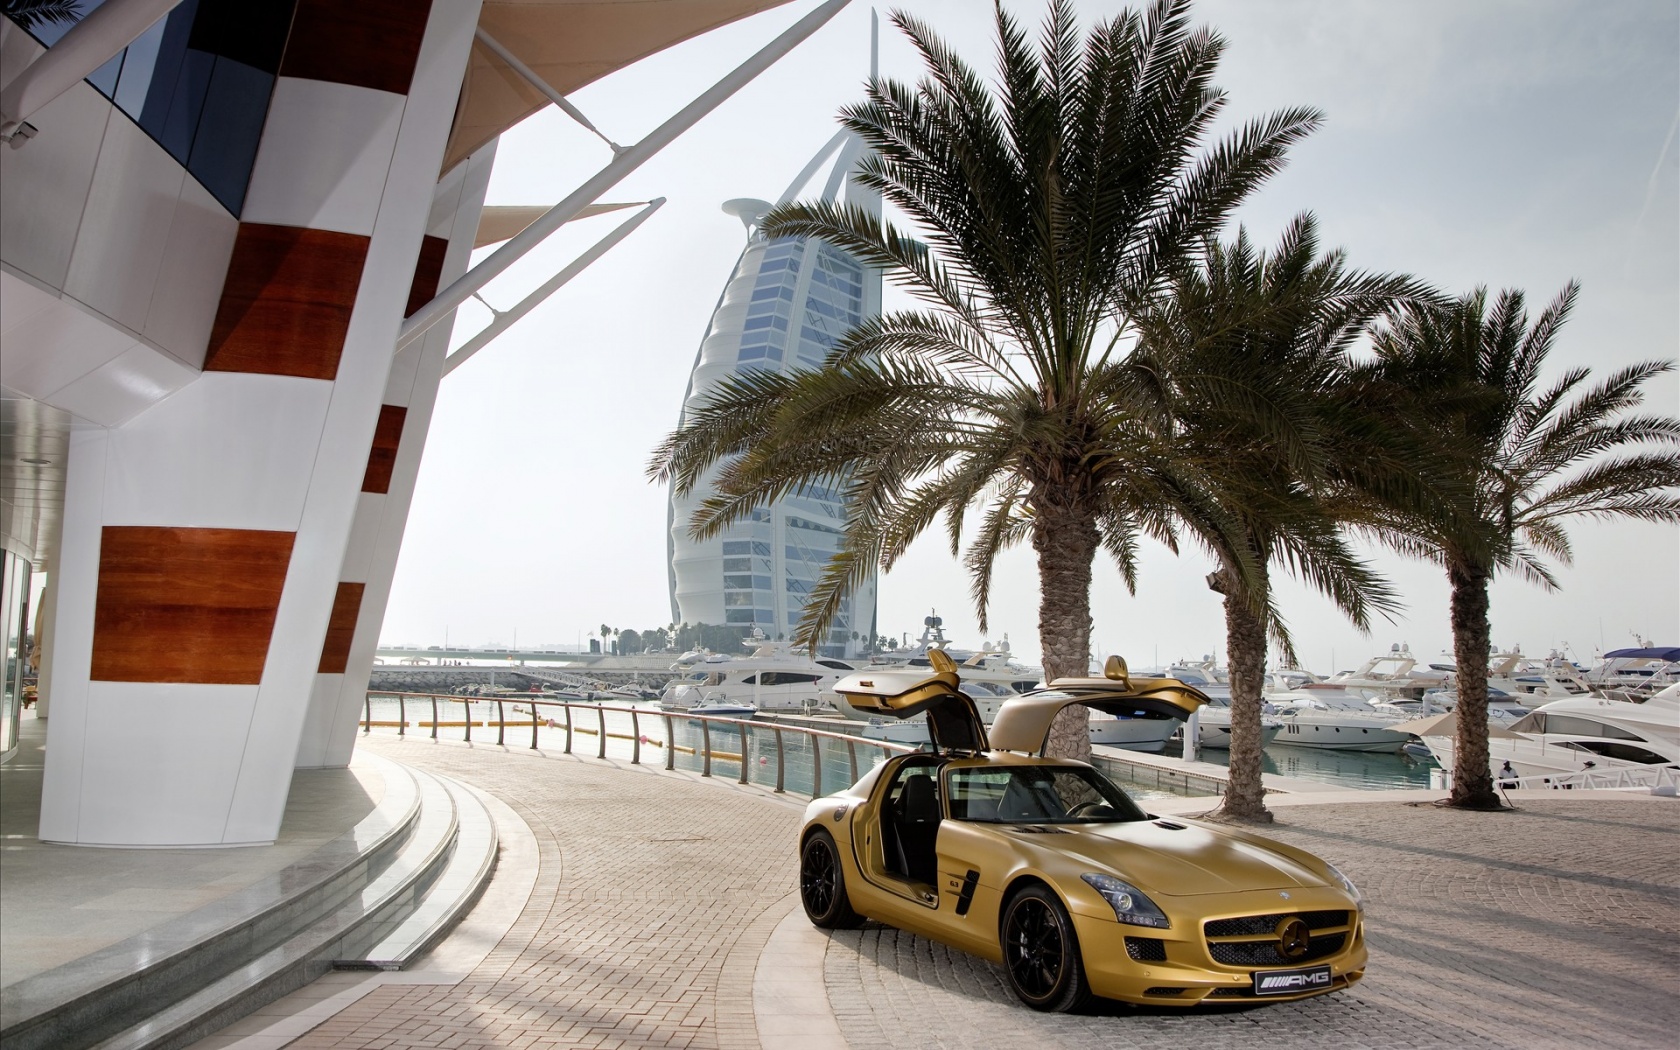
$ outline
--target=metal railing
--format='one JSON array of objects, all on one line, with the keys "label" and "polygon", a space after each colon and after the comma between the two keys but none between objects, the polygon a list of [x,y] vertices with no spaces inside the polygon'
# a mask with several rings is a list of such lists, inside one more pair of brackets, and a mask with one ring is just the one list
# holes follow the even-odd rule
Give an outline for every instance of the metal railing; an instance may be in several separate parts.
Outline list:
[{"label": "metal railing", "polygon": [[[496,745],[506,747],[509,728],[521,735],[529,728],[529,749],[540,749],[544,730],[565,733],[561,753],[572,754],[579,735],[596,737],[595,758],[607,759],[609,739],[629,743],[629,762],[642,765],[644,747],[664,749],[664,769],[677,769],[678,755],[692,755],[701,776],[714,776],[714,765],[738,765],[738,783],[753,783],[753,752],[758,752],[759,764],[767,765],[773,752],[775,764],[773,790],[819,797],[837,788],[823,789],[824,749],[831,751],[831,762],[839,761],[842,747],[848,786],[860,777],[859,747],[876,751],[882,757],[919,750],[909,745],[868,739],[845,733],[770,722],[537,696],[478,697],[449,694],[370,691],[364,701],[363,733],[376,727],[395,728],[400,736],[411,726],[430,730],[430,739],[439,739],[439,728],[461,728],[463,742],[473,742],[473,727],[496,728]],[[794,741],[802,741],[801,753],[810,756],[810,790],[788,786]],[[374,717],[374,702],[396,701],[397,718],[378,720]],[[409,722],[409,708],[418,703],[431,719]],[[495,716],[474,716],[473,705],[494,706]],[[460,705],[460,719],[442,717],[453,704]],[[508,721],[508,705],[514,706],[516,719]],[[647,729],[663,730],[660,736],[650,735]],[[613,715],[617,726],[609,726],[609,714]]]},{"label": "metal railing", "polygon": [[[1506,790],[1527,789],[1558,790],[1593,790],[1655,788],[1665,787],[1680,791],[1680,770],[1673,766],[1640,766],[1601,770],[1592,769],[1563,773],[1537,774],[1514,777],[1493,775],[1495,786]],[[1452,781],[1451,771],[1439,770],[1441,786],[1450,790]]]}]

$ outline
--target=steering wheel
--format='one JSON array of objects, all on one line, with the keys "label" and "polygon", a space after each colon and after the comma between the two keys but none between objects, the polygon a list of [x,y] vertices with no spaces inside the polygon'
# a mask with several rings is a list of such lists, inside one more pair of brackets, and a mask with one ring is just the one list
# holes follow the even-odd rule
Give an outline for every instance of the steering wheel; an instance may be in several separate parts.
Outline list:
[{"label": "steering wheel", "polygon": [[1069,817],[1102,816],[1111,817],[1116,816],[1115,811],[1106,802],[1093,800],[1077,804],[1068,811]]}]

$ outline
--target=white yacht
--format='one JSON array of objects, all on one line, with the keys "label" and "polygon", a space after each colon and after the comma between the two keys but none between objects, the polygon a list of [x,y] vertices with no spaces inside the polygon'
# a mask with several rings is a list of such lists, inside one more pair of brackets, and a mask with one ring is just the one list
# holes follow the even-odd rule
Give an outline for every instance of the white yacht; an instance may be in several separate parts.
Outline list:
[{"label": "white yacht", "polygon": [[1386,653],[1372,658],[1357,670],[1337,673],[1324,680],[1324,684],[1336,687],[1362,698],[1379,700],[1420,698],[1426,690],[1442,687],[1450,673],[1432,666],[1419,669],[1417,660],[1404,643],[1397,643]]},{"label": "white yacht", "polygon": [[[1544,776],[1680,765],[1680,683],[1638,703],[1588,696],[1554,700],[1508,726],[1515,737],[1496,737],[1489,740],[1490,769],[1501,770],[1507,761],[1518,776]],[[1423,738],[1438,763],[1449,772],[1454,768],[1454,738],[1448,735]]]},{"label": "white yacht", "polygon": [[1155,718],[1123,718],[1092,711],[1089,717],[1089,735],[1092,744],[1115,747],[1149,753],[1156,753],[1164,750],[1168,741],[1183,723],[1178,719]]},{"label": "white yacht", "polygon": [[1619,649],[1603,653],[1601,664],[1585,675],[1585,679],[1600,694],[1617,699],[1635,701],[1655,694],[1680,680],[1680,647],[1653,646],[1643,640],[1639,647]]},{"label": "white yacht", "polygon": [[[1211,702],[1199,709],[1197,713],[1199,747],[1217,750],[1229,750],[1231,735],[1231,710],[1229,697],[1208,693]],[[1272,713],[1261,714],[1261,746],[1265,747],[1278,737],[1286,724]]]},{"label": "white yacht", "polygon": [[850,709],[850,705],[840,704],[831,687],[839,678],[862,668],[859,662],[827,657],[811,658],[806,652],[773,643],[761,643],[753,653],[730,657],[720,654],[685,654],[672,669],[681,672],[669,682],[659,696],[660,706],[667,710],[689,710],[701,704],[726,703],[751,706],[755,710],[832,713],[839,708]]},{"label": "white yacht", "polygon": [[1399,753],[1410,738],[1410,733],[1394,730],[1394,726],[1409,720],[1403,712],[1378,710],[1362,696],[1335,687],[1330,680],[1295,691],[1273,693],[1267,699],[1275,707],[1282,729],[1275,739],[1278,744],[1337,750]]}]

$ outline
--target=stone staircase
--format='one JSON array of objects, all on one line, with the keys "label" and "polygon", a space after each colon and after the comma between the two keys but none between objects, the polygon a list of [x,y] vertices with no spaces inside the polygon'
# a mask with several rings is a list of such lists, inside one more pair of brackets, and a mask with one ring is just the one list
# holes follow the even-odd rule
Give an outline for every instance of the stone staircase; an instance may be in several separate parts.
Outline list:
[{"label": "stone staircase", "polygon": [[472,792],[449,779],[376,758],[387,785],[381,803],[357,825],[308,856],[238,892],[123,941],[9,987],[0,1020],[0,1044],[11,1050],[170,1050],[187,1045],[336,968],[401,970],[440,938],[477,899],[493,872],[498,842],[491,815]]}]

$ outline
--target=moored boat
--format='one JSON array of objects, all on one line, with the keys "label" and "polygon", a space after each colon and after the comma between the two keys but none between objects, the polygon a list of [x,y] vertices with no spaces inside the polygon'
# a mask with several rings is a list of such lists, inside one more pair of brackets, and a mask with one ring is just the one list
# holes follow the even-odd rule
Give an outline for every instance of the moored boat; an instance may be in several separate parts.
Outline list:
[{"label": "moored boat", "polygon": [[1407,719],[1404,714],[1379,711],[1364,698],[1333,687],[1327,682],[1292,692],[1273,693],[1268,698],[1282,727],[1275,741],[1280,744],[1336,750],[1383,752],[1400,752],[1411,734],[1392,728]]},{"label": "moored boat", "polygon": [[[1517,777],[1564,775],[1582,772],[1680,766],[1680,683],[1640,703],[1596,697],[1572,697],[1546,703],[1510,725],[1510,734],[1489,739],[1490,770],[1503,771],[1507,762]],[[1450,732],[1422,738],[1439,764],[1450,773],[1454,768],[1454,739]]]}]

